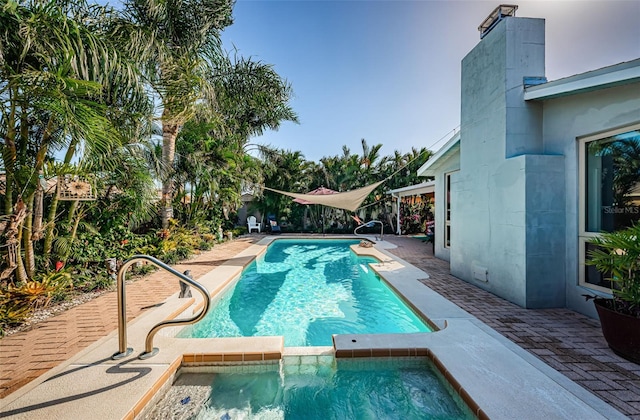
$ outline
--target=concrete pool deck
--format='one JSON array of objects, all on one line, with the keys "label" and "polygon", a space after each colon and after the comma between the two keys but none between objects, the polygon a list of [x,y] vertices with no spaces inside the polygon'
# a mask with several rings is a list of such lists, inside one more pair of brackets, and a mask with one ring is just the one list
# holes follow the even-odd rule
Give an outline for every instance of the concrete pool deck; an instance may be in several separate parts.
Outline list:
[{"label": "concrete pool deck", "polygon": [[[413,347],[430,349],[471,397],[492,418],[622,418],[640,416],[640,399],[639,366],[624,361],[605,349],[597,348],[612,360],[626,369],[604,371],[601,379],[592,371],[592,382],[600,381],[606,387],[600,397],[617,397],[618,401],[606,400],[623,412],[618,412],[581,386],[556,370],[560,364],[567,372],[577,361],[558,362],[553,367],[518,346],[481,321],[473,311],[497,312],[506,311],[520,320],[519,329],[535,328],[538,312],[520,309],[523,313],[515,313],[508,302],[496,304],[488,297],[472,300],[475,309],[464,311],[428,288],[415,282],[422,282],[442,294],[453,293],[442,289],[458,280],[447,274],[442,262],[430,256],[430,247],[415,239],[389,236],[387,249],[375,251],[405,259],[396,262],[385,261],[377,268],[401,293],[403,287],[414,293],[414,305],[442,327],[447,320],[448,327],[423,339],[418,335],[407,337],[404,345],[396,337],[359,336],[354,344],[349,336],[336,336],[337,350],[352,350]],[[129,323],[128,344],[135,349],[134,353],[121,361],[113,361],[109,358],[117,349],[117,333],[113,330],[82,351],[0,400],[0,418],[133,418],[162,383],[171,381],[171,377],[181,363],[205,363],[230,354],[232,360],[268,360],[283,352],[281,338],[199,339],[197,352],[191,339],[173,339],[160,333],[153,344],[161,349],[157,356],[143,361],[136,358],[144,348],[144,338],[151,325],[185,304],[172,295],[163,305],[147,311]],[[207,274],[193,274],[212,291],[223,287],[224,279],[235,277],[247,262],[265,246],[251,244],[264,236],[252,235],[243,250]],[[9,363],[25,362],[17,349],[8,347],[7,343],[20,343],[27,347],[38,344],[29,337],[39,330],[38,324],[33,330],[0,339],[1,351],[17,352],[13,361],[2,356],[2,382],[6,382]],[[585,322],[584,328],[592,328],[586,335],[601,335],[597,326]],[[204,271],[212,265],[194,260],[192,265]],[[46,351],[35,351],[30,358],[48,359]],[[499,330],[505,322],[482,320]],[[152,304],[159,296],[147,296],[146,305]],[[460,284],[459,296],[466,296],[465,284]],[[532,326],[527,325],[527,313],[532,313]],[[127,286],[128,296],[138,281]],[[177,280],[171,279],[172,289],[177,291]],[[415,268],[405,264],[416,258]],[[184,262],[179,269],[190,268],[189,262]],[[556,322],[560,325],[564,319],[559,316]],[[481,303],[485,299],[489,302],[484,308]],[[20,369],[14,369],[15,375],[19,377]],[[114,318],[117,309],[110,307]],[[66,326],[58,323],[60,331]],[[18,336],[19,340],[6,340]],[[585,365],[584,374],[590,371]],[[572,320],[579,316],[573,313]]]}]

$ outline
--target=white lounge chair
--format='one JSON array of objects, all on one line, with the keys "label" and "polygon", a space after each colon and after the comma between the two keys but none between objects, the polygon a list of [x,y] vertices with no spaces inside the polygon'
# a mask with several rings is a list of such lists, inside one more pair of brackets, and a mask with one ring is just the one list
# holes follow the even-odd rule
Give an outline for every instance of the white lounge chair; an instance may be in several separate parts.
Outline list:
[{"label": "white lounge chair", "polygon": [[257,230],[259,234],[261,230],[261,223],[256,221],[256,218],[253,216],[251,216],[247,218],[248,231],[251,233],[253,228],[254,229],[258,229]]}]

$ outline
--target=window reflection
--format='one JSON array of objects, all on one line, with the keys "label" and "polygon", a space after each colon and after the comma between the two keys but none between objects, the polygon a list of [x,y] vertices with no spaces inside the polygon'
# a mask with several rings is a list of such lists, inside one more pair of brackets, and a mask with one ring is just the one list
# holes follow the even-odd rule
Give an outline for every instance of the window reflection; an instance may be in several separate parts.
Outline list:
[{"label": "window reflection", "polygon": [[587,143],[586,152],[586,222],[585,231],[590,232],[608,232],[622,229],[629,226],[640,219],[640,130],[634,130],[625,133]]}]

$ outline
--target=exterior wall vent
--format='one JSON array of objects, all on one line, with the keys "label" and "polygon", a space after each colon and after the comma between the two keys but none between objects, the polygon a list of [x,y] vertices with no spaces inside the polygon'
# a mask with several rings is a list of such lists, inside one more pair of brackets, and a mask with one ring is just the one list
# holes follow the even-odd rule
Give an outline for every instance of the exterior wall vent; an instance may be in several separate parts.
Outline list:
[{"label": "exterior wall vent", "polygon": [[503,18],[515,16],[515,12],[519,6],[516,5],[501,5],[494,9],[491,13],[482,23],[478,28],[480,35],[480,39],[483,39]]}]

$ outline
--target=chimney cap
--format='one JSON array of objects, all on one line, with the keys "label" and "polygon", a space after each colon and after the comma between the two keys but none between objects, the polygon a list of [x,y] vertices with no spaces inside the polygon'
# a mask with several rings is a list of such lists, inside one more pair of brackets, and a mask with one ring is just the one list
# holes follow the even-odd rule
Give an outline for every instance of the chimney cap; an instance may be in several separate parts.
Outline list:
[{"label": "chimney cap", "polygon": [[515,12],[519,6],[515,5],[500,5],[494,9],[478,28],[480,35],[481,39],[493,29],[497,23],[501,21],[504,17],[508,17],[515,16]]}]

